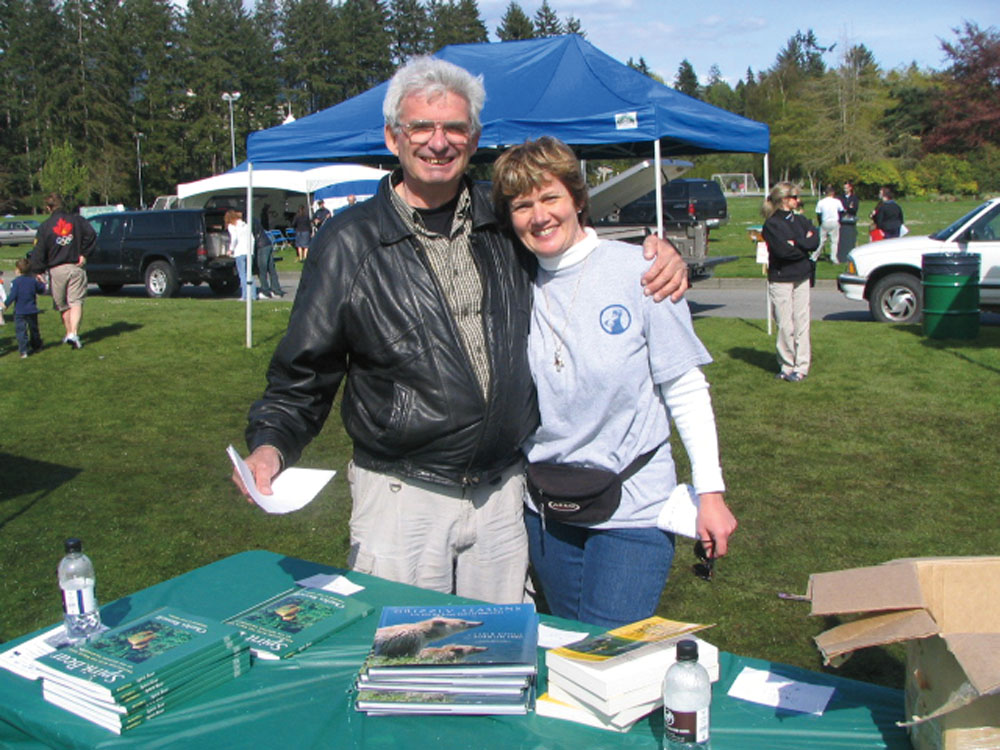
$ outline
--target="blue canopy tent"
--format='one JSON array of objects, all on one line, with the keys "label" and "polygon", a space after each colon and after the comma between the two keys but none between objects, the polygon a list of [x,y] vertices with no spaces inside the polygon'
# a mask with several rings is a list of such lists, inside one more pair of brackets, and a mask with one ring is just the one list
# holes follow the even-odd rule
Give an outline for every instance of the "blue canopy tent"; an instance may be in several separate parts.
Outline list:
[{"label": "blue canopy tent", "polygon": [[[618,62],[575,34],[534,40],[447,46],[434,54],[483,77],[488,97],[482,114],[483,130],[475,160],[492,161],[500,148],[544,135],[553,135],[572,145],[581,158],[617,158],[653,156],[658,147],[663,154],[696,154],[714,152],[767,153],[770,133],[767,126],[686,96]],[[394,160],[384,143],[382,105],[387,82],[327,109],[280,126],[250,134],[247,145],[249,161],[349,160],[382,163]]]}]

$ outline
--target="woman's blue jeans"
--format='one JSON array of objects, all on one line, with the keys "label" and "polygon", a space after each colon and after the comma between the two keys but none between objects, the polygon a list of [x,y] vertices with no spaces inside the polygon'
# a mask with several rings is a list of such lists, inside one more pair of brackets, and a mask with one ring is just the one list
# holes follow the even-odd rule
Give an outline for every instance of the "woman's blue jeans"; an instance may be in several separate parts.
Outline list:
[{"label": "woman's blue jeans", "polygon": [[[251,256],[248,254],[241,256],[236,256],[235,263],[239,278],[240,290],[240,296],[242,300],[246,300],[248,272],[250,264]],[[250,281],[250,291],[251,299],[256,298],[256,284],[253,280],[251,270]]]},{"label": "woman's blue jeans", "polygon": [[674,536],[654,527],[598,530],[547,520],[543,531],[540,516],[527,508],[523,514],[528,534],[530,556],[535,575],[553,615],[611,628],[627,624],[654,615],[671,568],[674,552]]}]

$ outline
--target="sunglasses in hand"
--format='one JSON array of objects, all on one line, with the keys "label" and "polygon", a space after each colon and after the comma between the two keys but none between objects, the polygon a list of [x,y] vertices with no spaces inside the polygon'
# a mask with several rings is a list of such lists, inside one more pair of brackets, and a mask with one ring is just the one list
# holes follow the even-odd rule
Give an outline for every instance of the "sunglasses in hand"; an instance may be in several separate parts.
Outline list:
[{"label": "sunglasses in hand", "polygon": [[713,579],[715,557],[708,554],[701,540],[698,540],[694,546],[694,554],[699,561],[691,567],[695,575],[703,580],[710,581]]}]

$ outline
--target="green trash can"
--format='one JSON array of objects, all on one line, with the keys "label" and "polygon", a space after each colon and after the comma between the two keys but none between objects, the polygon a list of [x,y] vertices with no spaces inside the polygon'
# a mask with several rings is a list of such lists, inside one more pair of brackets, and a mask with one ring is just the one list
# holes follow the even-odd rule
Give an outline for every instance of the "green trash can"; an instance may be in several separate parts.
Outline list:
[{"label": "green trash can", "polygon": [[978,337],[980,320],[979,298],[980,255],[976,253],[949,252],[945,253],[930,253],[922,255],[923,291],[923,328],[925,336],[938,339],[972,339]]}]

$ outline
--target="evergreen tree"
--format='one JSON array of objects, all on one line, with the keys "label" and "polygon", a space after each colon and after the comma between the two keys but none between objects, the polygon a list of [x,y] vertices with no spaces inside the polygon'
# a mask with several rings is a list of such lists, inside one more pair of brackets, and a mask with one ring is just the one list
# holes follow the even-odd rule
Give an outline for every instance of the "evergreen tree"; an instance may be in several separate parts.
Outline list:
[{"label": "evergreen tree", "polygon": [[564,30],[555,13],[548,4],[548,0],[543,0],[542,4],[535,14],[533,22],[534,32],[536,38],[542,38],[556,36],[563,34]]},{"label": "evergreen tree", "polygon": [[389,33],[392,39],[392,62],[398,66],[412,58],[429,52],[430,28],[426,10],[419,0],[392,0],[390,7]]},{"label": "evergreen tree", "polygon": [[285,99],[299,118],[342,100],[343,85],[339,78],[340,61],[336,56],[340,46],[340,13],[325,0],[286,0],[282,14],[282,30],[283,44],[280,57]]},{"label": "evergreen tree", "polygon": [[510,41],[530,39],[535,38],[535,31],[531,21],[516,0],[511,0],[501,20],[501,24],[496,29],[497,37],[502,41]]},{"label": "evergreen tree", "polygon": [[[188,99],[183,77],[183,63],[179,12],[170,0],[125,0],[129,31],[132,39],[131,50],[135,66],[130,99],[130,118],[126,132],[133,143],[137,133],[143,133],[137,155],[143,162],[144,197],[173,193],[177,183],[190,180],[192,176],[185,170],[186,154],[185,138],[186,128],[182,113]],[[133,195],[138,203],[138,185]]]},{"label": "evergreen tree", "polygon": [[581,20],[573,16],[568,16],[564,24],[565,32],[567,34],[576,34],[586,39],[586,33],[582,28]]},{"label": "evergreen tree", "polygon": [[186,172],[197,174],[217,174],[232,167],[229,118],[229,106],[221,97],[224,92],[241,92],[241,100],[233,103],[236,161],[240,161],[245,152],[243,147],[249,127],[249,112],[254,106],[251,83],[246,66],[249,45],[253,43],[252,23],[240,0],[189,0],[184,20],[184,65],[183,70],[187,100],[183,107],[186,126]]},{"label": "evergreen tree", "polygon": [[391,37],[388,29],[388,12],[381,0],[344,0],[340,10],[340,23],[342,31],[339,57],[341,61],[340,77],[344,84],[339,99],[347,99],[365,91],[390,77],[393,70],[391,55]]},{"label": "evergreen tree", "polygon": [[643,56],[640,56],[637,62],[630,57],[627,62],[627,66],[647,76],[652,76],[652,72],[645,60]]},{"label": "evergreen tree", "polygon": [[687,95],[695,98],[699,98],[700,88],[698,78],[692,65],[687,59],[683,59],[679,66],[678,70],[673,83],[673,88]]},{"label": "evergreen tree", "polygon": [[709,70],[707,83],[702,92],[702,96],[705,101],[713,105],[732,112],[739,113],[741,109],[740,97],[722,77],[720,67],[714,63]]},{"label": "evergreen tree", "polygon": [[432,49],[438,50],[445,46],[453,44],[479,43],[488,41],[488,32],[480,16],[476,0],[429,0],[428,14],[432,32]]}]

